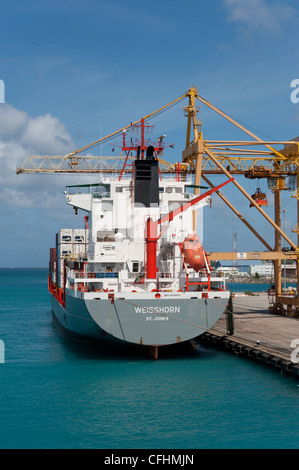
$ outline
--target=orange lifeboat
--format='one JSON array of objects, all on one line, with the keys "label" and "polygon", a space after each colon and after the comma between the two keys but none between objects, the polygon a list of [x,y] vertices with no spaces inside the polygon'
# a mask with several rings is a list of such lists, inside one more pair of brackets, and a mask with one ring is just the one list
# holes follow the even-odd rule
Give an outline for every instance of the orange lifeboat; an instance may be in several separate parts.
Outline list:
[{"label": "orange lifeboat", "polygon": [[182,245],[182,252],[184,256],[186,263],[197,272],[205,266],[205,260],[204,251],[198,235],[194,234],[189,234],[185,239]]}]

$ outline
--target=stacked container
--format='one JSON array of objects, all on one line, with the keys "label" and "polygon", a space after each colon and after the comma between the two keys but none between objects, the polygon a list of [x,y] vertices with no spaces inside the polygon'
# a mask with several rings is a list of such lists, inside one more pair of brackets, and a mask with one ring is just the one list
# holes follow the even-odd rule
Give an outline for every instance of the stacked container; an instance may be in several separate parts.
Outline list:
[{"label": "stacked container", "polygon": [[88,249],[88,229],[61,229],[56,235],[56,269],[57,273],[56,278],[56,282],[59,287],[62,287],[64,284],[64,260],[78,260],[86,258]]}]

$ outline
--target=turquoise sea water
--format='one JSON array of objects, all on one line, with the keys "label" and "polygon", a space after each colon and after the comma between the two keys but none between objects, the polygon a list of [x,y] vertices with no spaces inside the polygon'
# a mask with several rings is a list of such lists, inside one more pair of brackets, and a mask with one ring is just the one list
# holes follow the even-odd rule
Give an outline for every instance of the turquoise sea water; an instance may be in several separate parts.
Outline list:
[{"label": "turquoise sea water", "polygon": [[[233,283],[234,282],[228,282],[226,283],[228,290],[229,290],[233,291],[231,292],[242,292],[246,291],[257,292],[267,292],[269,288],[274,284],[272,283],[265,283],[253,284],[249,283],[249,284],[237,282]],[[296,283],[286,283],[286,287],[296,287]]]},{"label": "turquoise sea water", "polygon": [[60,338],[53,327],[47,285],[47,270],[2,270],[0,272],[0,338],[5,346],[5,361],[0,364],[0,449],[294,449],[298,447],[299,427],[299,381],[295,378],[281,374],[263,365],[213,349],[204,348],[167,355],[156,361],[143,356],[105,352],[93,347]]}]

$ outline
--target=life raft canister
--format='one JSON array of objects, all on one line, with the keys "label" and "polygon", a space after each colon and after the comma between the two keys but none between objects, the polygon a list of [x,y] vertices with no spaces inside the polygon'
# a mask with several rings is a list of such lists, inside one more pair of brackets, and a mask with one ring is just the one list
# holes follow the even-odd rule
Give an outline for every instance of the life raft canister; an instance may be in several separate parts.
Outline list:
[{"label": "life raft canister", "polygon": [[185,258],[187,264],[197,272],[205,266],[205,259],[203,247],[197,234],[189,234],[185,239],[182,245],[182,251]]}]

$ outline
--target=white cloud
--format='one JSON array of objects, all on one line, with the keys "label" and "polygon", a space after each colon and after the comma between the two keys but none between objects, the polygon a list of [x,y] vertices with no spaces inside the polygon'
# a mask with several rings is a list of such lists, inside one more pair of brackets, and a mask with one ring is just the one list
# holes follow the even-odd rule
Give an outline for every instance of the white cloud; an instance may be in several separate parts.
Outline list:
[{"label": "white cloud", "polygon": [[20,141],[23,146],[31,151],[35,151],[35,152],[48,155],[54,154],[63,155],[69,152],[72,148],[71,143],[71,139],[64,126],[58,119],[48,114],[29,119],[26,127]]},{"label": "white cloud", "polygon": [[0,137],[1,141],[10,141],[15,138],[19,139],[26,127],[29,119],[28,113],[18,110],[12,106],[8,104],[2,104],[0,107]]},{"label": "white cloud", "polygon": [[283,27],[288,24],[288,22],[296,20],[297,15],[297,11],[285,1],[253,0],[224,0],[224,4],[229,14],[228,21],[235,23],[244,29],[248,30],[272,32],[276,33],[282,31]]},{"label": "white cloud", "polygon": [[9,104],[0,105],[0,182],[1,186],[0,195],[1,206],[34,207],[51,207],[51,203],[57,204],[57,188],[63,188],[61,178],[53,176],[25,175],[16,175],[16,168],[22,165],[28,155],[64,155],[75,148],[72,139],[62,122],[49,114],[33,117]]}]

